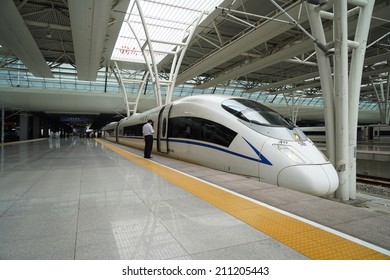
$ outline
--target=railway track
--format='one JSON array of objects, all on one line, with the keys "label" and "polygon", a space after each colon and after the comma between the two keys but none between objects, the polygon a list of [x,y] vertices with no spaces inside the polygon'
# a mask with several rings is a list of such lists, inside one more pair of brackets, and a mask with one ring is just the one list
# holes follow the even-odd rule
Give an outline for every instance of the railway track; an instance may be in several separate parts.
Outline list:
[{"label": "railway track", "polygon": [[357,175],[357,190],[364,193],[368,193],[373,195],[378,196],[385,198],[390,198],[390,180],[386,178],[380,178],[371,176],[361,175]]},{"label": "railway track", "polygon": [[388,188],[390,188],[390,179],[364,175],[357,175],[356,178],[357,182],[360,183],[368,184],[376,186],[380,186]]}]

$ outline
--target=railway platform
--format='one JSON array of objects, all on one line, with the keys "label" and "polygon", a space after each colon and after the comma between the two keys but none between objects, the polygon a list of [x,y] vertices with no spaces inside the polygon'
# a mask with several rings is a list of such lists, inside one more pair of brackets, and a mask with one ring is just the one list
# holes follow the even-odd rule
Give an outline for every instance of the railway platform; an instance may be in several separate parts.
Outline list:
[{"label": "railway platform", "polygon": [[[379,142],[375,143],[371,142],[359,142],[357,148],[356,152],[357,166],[357,174],[381,178],[390,179],[390,142],[385,142],[381,143]],[[320,143],[316,142],[316,146],[322,151],[326,154],[326,147],[325,143]]]},{"label": "railway platform", "polygon": [[142,158],[142,151],[96,139],[67,138],[37,141],[1,146],[0,179],[0,259],[78,259],[115,259],[176,259],[180,260],[199,259],[235,259],[300,260],[309,259],[390,260],[390,213],[373,208],[364,208],[304,194],[259,182],[250,178],[222,172],[156,155],[150,160]]},{"label": "railway platform", "polygon": [[390,143],[380,143],[376,144],[372,143],[362,143],[358,145],[357,154],[357,173],[363,175],[374,176],[374,177],[390,179]]}]

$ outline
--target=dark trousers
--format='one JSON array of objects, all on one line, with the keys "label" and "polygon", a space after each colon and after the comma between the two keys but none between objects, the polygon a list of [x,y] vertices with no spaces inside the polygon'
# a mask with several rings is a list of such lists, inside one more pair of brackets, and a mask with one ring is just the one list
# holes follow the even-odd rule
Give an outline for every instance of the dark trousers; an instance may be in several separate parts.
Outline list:
[{"label": "dark trousers", "polygon": [[152,149],[153,145],[153,135],[149,135],[145,136],[145,142],[144,157],[146,158],[150,158],[151,156]]}]

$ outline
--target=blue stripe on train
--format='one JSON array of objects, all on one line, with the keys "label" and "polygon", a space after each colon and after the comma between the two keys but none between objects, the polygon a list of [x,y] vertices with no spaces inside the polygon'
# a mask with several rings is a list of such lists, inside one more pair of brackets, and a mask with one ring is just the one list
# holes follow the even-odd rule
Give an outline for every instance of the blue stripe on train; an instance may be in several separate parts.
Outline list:
[{"label": "blue stripe on train", "polygon": [[[198,146],[204,147],[220,151],[226,153],[253,161],[272,166],[272,164],[265,156],[261,154],[259,150],[254,147],[249,141],[244,138],[243,138],[247,144],[251,147],[258,157],[258,158],[251,157],[238,153],[229,150],[224,148],[219,147],[209,144],[202,142],[196,142],[191,140],[187,140],[174,138],[169,138],[169,142],[181,143]],[[126,138],[138,139],[142,139],[142,137],[127,136]],[[161,139],[161,141],[167,141],[166,137]],[[153,139],[156,140],[158,139]]]}]

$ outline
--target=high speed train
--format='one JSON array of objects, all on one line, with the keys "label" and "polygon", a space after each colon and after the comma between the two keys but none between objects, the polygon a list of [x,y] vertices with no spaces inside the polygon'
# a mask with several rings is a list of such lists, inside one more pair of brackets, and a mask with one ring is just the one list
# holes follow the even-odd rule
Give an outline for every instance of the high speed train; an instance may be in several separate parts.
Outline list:
[{"label": "high speed train", "polygon": [[154,122],[154,137],[153,152],[177,159],[232,173],[259,178],[260,181],[318,196],[324,196],[332,193],[338,188],[338,176],[333,166],[298,127],[278,113],[255,101],[239,97],[214,95],[197,95],[180,99],[167,105],[125,118],[118,122],[108,124],[103,129],[103,137],[108,140],[140,149],[144,148],[142,126],[151,118]]}]

